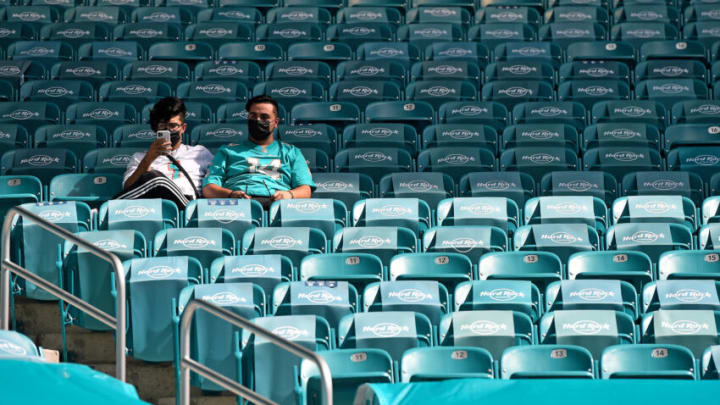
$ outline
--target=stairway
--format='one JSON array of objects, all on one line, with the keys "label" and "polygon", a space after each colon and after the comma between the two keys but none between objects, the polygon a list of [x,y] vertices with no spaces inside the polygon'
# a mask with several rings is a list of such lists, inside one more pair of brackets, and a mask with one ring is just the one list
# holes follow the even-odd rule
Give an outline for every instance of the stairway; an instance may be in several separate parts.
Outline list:
[{"label": "stairway", "polygon": [[[16,296],[15,301],[17,325],[17,330],[31,338],[37,345],[47,349],[62,351],[62,342],[58,302],[47,302],[30,300]],[[175,381],[173,363],[148,363],[128,357],[127,366],[127,382],[135,386],[141,399],[156,405],[175,405]],[[68,355],[70,362],[84,364],[110,375],[115,376],[115,350],[113,334],[109,332],[95,332],[72,326],[67,329]],[[193,387],[191,398],[194,405],[236,405],[236,399],[227,392],[220,395],[203,395],[202,391]]]}]

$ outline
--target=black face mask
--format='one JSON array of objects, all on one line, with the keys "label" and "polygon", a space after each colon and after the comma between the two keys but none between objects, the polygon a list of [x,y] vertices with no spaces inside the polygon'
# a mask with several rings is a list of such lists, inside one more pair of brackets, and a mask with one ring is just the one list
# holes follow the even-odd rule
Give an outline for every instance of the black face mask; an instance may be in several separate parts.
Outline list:
[{"label": "black face mask", "polygon": [[171,131],[170,134],[170,141],[172,146],[175,147],[181,139],[181,133],[178,131]]},{"label": "black face mask", "polygon": [[267,120],[267,121],[252,119],[248,120],[248,129],[250,137],[254,139],[259,141],[263,141],[267,139],[272,133],[270,129],[271,121]]}]

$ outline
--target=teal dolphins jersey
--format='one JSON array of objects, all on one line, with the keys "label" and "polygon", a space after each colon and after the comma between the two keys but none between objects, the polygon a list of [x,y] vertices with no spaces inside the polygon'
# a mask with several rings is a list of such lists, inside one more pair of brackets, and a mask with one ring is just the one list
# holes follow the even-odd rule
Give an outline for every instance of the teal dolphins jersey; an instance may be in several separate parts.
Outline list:
[{"label": "teal dolphins jersey", "polygon": [[216,154],[208,170],[208,174],[202,185],[215,184],[233,190],[238,190],[254,196],[272,196],[276,191],[293,189],[302,185],[309,185],[314,191],[315,185],[306,161],[300,150],[294,146],[277,140],[264,148],[249,141],[245,141],[241,143],[223,146]]}]

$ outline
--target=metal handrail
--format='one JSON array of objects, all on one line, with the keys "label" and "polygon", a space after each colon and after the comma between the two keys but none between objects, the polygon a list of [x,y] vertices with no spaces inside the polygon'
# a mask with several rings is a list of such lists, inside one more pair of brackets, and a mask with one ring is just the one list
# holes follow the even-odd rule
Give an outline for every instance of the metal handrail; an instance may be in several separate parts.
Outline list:
[{"label": "metal handrail", "polygon": [[[48,293],[71,304],[116,331],[116,378],[124,382],[126,378],[126,357],[125,353],[126,341],[126,290],[124,270],[121,262],[115,254],[95,246],[89,242],[21,207],[13,207],[8,211],[2,226],[2,246],[3,252],[2,265],[0,269],[0,329],[8,330],[10,325],[10,273],[14,273],[30,281]],[[110,315],[42,278],[28,270],[11,261],[10,254],[10,236],[11,226],[14,220],[19,215],[30,220],[49,232],[63,239],[71,242],[87,250],[92,254],[110,263],[115,274],[116,302],[116,317]]]},{"label": "metal handrail", "polygon": [[199,300],[192,300],[186,307],[181,319],[180,334],[180,345],[181,355],[179,360],[181,372],[180,387],[180,405],[190,405],[190,370],[195,372],[239,396],[256,404],[271,405],[278,405],[273,401],[264,397],[250,389],[203,365],[190,358],[190,336],[192,319],[197,309],[202,309],[238,327],[249,331],[266,339],[272,343],[279,346],[295,355],[314,362],[319,370],[323,388],[323,405],[333,405],[332,392],[332,381],[329,367],[324,359],[314,352],[289,340],[280,337],[250,321],[224,308]]}]

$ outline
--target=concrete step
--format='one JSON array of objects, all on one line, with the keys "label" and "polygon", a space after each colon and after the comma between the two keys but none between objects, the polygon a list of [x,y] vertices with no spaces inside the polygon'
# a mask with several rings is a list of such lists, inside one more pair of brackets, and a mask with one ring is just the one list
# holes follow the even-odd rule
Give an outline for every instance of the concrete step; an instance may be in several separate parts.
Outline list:
[{"label": "concrete step", "polygon": [[37,336],[46,333],[55,332],[60,333],[60,317],[59,306],[57,302],[47,301],[36,301],[21,297],[15,297],[15,315],[17,322],[17,330],[29,336]]},{"label": "concrete step", "polygon": [[[217,396],[203,396],[191,395],[191,405],[237,405],[237,401],[235,396],[231,396],[227,395]],[[176,405],[176,397],[169,397],[167,398],[162,398],[151,401],[154,405]]]},{"label": "concrete step", "polygon": [[[114,335],[109,332],[94,332],[86,333],[87,331],[83,329],[75,327],[69,327],[67,335],[68,361],[85,364],[92,363],[113,363],[115,360],[115,342]],[[42,347],[62,351],[62,335],[59,333],[46,333],[38,336],[36,343]]]},{"label": "concrete step", "polygon": [[[170,363],[148,363],[133,361],[128,361],[127,368],[127,382],[135,386],[141,399],[148,401],[157,398],[175,397],[175,385],[174,366]],[[115,376],[115,363],[110,363],[88,364],[93,368],[112,376]]]}]

